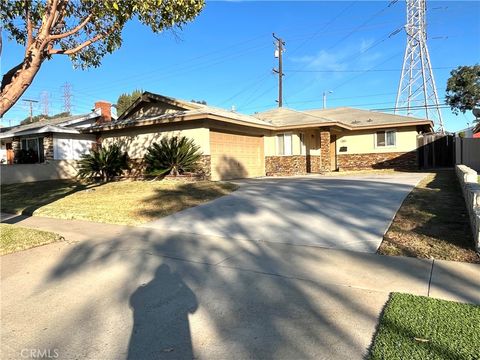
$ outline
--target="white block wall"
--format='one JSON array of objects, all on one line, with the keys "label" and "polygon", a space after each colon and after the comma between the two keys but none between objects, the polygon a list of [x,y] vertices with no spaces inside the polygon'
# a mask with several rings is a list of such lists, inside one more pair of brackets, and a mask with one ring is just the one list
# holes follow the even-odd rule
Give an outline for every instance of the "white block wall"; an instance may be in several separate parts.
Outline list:
[{"label": "white block wall", "polygon": [[480,185],[478,182],[478,175],[476,171],[464,165],[456,165],[456,173],[461,186],[469,215],[477,252],[480,251]]}]

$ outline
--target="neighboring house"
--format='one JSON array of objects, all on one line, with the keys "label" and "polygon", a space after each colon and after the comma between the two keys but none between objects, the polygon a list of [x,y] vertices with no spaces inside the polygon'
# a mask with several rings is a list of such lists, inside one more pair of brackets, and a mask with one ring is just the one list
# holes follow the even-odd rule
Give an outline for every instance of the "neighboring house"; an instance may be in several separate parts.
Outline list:
[{"label": "neighboring house", "polygon": [[475,138],[480,138],[480,121],[479,121],[472,131],[473,133],[472,137]]},{"label": "neighboring house", "polygon": [[474,126],[470,126],[470,127],[465,128],[456,132],[455,135],[457,137],[468,138],[472,138],[473,136],[475,127]]},{"label": "neighboring house", "polygon": [[106,102],[100,101],[95,104],[95,110],[87,114],[45,120],[19,126],[11,127],[5,131],[0,132],[0,142],[2,158],[1,163],[12,164],[18,161],[19,152],[22,150],[29,150],[34,156],[34,161],[38,163],[43,163],[49,160],[79,160],[82,154],[88,153],[92,146],[97,140],[95,134],[84,133],[83,130],[103,121],[111,121],[110,104]]},{"label": "neighboring house", "polygon": [[285,108],[279,108],[250,116],[231,111],[145,92],[141,97],[116,120],[101,122],[81,130],[82,134],[88,134],[107,145],[118,141],[128,153],[131,159],[140,164],[146,150],[151,143],[158,141],[164,136],[183,135],[194,140],[203,153],[200,167],[203,174],[213,180],[252,177],[268,175],[297,175],[342,170],[352,170],[372,168],[391,168],[405,170],[417,169],[417,134],[432,132],[433,124],[429,120],[349,108],[298,111]]}]

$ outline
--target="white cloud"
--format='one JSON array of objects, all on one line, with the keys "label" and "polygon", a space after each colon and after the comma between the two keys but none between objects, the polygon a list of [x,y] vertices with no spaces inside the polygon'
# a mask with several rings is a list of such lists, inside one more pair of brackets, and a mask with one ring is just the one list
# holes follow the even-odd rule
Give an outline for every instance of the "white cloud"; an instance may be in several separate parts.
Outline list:
[{"label": "white cloud", "polygon": [[313,55],[307,55],[300,57],[294,57],[290,59],[293,62],[298,64],[305,70],[309,70],[332,71],[332,73],[326,73],[337,76],[340,74],[333,71],[340,71],[366,69],[376,64],[373,63],[383,55],[379,52],[373,52],[369,49],[375,42],[371,39],[362,39],[360,42],[331,51],[322,49]]}]

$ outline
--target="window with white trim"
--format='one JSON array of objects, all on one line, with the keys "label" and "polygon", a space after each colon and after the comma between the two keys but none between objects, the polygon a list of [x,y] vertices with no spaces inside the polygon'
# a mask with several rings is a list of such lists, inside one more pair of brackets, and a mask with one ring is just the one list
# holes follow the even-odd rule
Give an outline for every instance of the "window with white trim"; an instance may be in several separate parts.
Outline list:
[{"label": "window with white trim", "polygon": [[392,147],[396,146],[396,131],[394,130],[388,130],[384,131],[377,131],[376,134],[376,147]]},{"label": "window with white trim", "polygon": [[283,133],[281,134],[277,134],[276,137],[276,154],[279,155],[292,155],[292,133]]}]

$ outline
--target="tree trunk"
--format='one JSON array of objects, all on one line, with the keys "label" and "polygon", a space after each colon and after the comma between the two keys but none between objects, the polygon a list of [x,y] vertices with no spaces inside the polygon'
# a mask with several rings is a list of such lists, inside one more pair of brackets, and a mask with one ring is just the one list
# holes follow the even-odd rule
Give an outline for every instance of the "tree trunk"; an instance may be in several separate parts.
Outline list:
[{"label": "tree trunk", "polygon": [[22,63],[4,75],[0,97],[0,116],[3,116],[19,99],[30,85],[39,70],[41,65],[45,58],[44,49],[38,41],[31,44]]}]

